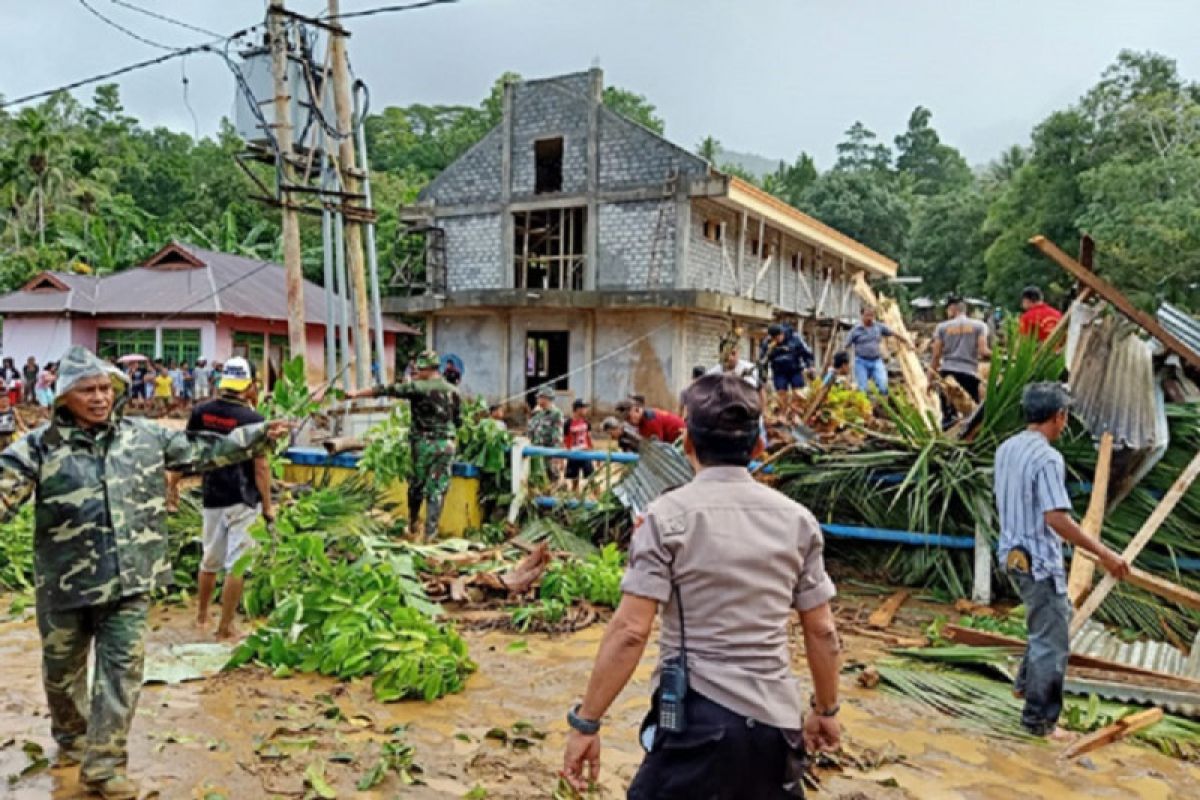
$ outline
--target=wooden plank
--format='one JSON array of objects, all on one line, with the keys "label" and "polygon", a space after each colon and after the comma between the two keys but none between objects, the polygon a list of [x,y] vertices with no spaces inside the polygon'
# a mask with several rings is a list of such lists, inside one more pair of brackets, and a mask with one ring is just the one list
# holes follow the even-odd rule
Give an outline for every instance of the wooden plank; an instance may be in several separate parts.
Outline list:
[{"label": "wooden plank", "polygon": [[892,594],[868,618],[868,626],[878,629],[884,629],[888,628],[899,609],[911,595],[911,590],[903,589]]},{"label": "wooden plank", "polygon": [[1070,745],[1060,754],[1060,758],[1069,759],[1091,752],[1156,724],[1163,719],[1163,711],[1159,708],[1152,708],[1131,715],[1080,739]]},{"label": "wooden plank", "polygon": [[1123,314],[1157,339],[1168,349],[1175,353],[1196,369],[1200,369],[1200,354],[1195,351],[1160,325],[1154,317],[1135,307],[1119,290],[1072,258],[1043,236],[1039,235],[1030,239],[1030,243],[1058,265],[1076,277],[1080,282],[1107,301]]},{"label": "wooden plank", "polygon": [[[1187,466],[1123,552],[1121,557],[1131,564],[1166,519],[1200,473],[1200,451]],[[1070,636],[1074,636],[1112,591],[1117,582],[1112,576],[1106,574],[1102,580],[1087,597],[1072,619],[1070,626]]]},{"label": "wooden plank", "polygon": [[[1192,691],[1200,691],[1200,681],[1176,675],[1085,654],[1071,653],[1068,662],[1070,666],[1085,667],[1117,674],[1144,676],[1174,685],[1191,687]],[[948,624],[942,627],[942,635],[950,641],[960,644],[983,647],[1003,647],[1019,653],[1025,649],[1027,643],[1021,639],[1001,634],[967,628],[952,624]]]},{"label": "wooden plank", "polygon": [[[1200,593],[1177,584],[1136,567],[1132,567],[1130,575],[1126,580],[1129,584],[1143,589],[1163,598],[1188,608],[1200,610]],[[1092,554],[1077,549],[1076,553],[1085,561],[1095,564],[1095,558]]]},{"label": "wooden plank", "polygon": [[[1093,480],[1093,486],[1088,508],[1081,526],[1084,532],[1092,538],[1099,538],[1106,507],[1114,437],[1111,432],[1105,432],[1101,438],[1098,460]],[[1088,588],[1092,585],[1095,568],[1095,562],[1080,557],[1087,552],[1080,548],[1075,548],[1069,573],[1067,593],[1072,606],[1077,606]]]}]

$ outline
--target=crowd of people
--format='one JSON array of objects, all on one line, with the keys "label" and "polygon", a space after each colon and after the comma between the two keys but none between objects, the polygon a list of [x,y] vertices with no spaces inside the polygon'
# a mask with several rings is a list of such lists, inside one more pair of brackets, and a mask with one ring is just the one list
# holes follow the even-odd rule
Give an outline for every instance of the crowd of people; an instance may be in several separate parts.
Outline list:
[{"label": "crowd of people", "polygon": [[207,359],[201,358],[192,363],[185,361],[150,361],[145,359],[131,360],[124,368],[129,378],[129,395],[132,408],[165,413],[203,401],[216,395],[222,371],[222,364],[218,362],[209,367]]}]

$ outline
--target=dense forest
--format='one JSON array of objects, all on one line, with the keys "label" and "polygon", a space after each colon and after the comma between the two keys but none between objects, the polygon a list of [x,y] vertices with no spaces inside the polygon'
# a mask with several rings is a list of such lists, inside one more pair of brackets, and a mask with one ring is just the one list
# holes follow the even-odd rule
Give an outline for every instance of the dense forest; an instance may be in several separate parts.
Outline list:
[{"label": "dense forest", "polygon": [[[901,262],[903,272],[924,278],[915,293],[937,298],[956,290],[1013,306],[1022,284],[1040,282],[1061,299],[1069,279],[1025,244],[1032,234],[1043,233],[1070,252],[1084,230],[1097,240],[1096,268],[1145,308],[1167,299],[1200,313],[1200,84],[1184,81],[1172,60],[1157,54],[1123,52],[1084,96],[1036,125],[1027,144],[1014,144],[984,167],[972,168],[958,151],[940,140],[929,108],[917,107],[891,145],[857,121],[837,148],[837,162],[823,174],[805,152],[758,181],[766,190]],[[42,269],[110,271],[136,264],[171,238],[258,257],[278,257],[278,214],[248,198],[250,185],[233,160],[242,145],[227,122],[215,138],[198,138],[163,128],[147,129],[124,112],[116,85],[102,85],[86,105],[63,93],[11,113],[0,110],[0,290],[9,291]],[[398,244],[396,210],[499,120],[502,82],[516,75],[505,73],[478,106],[391,106],[366,118],[373,191],[380,214],[378,238],[385,277],[395,266]],[[608,106],[660,132],[665,126],[649,99],[611,86],[603,99]],[[320,280],[319,223],[309,219],[303,226],[305,273]],[[710,161],[720,144],[710,136],[696,146]]]}]

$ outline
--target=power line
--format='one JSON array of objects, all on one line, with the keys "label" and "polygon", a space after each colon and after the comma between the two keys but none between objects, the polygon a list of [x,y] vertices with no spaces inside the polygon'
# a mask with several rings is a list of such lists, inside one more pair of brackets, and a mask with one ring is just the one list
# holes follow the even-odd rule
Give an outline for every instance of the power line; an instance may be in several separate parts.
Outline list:
[{"label": "power line", "polygon": [[200,33],[220,39],[225,38],[222,34],[194,25],[172,17],[153,11],[123,0],[110,0],[116,5],[124,7],[158,20],[166,22],[194,32]]},{"label": "power line", "polygon": [[334,17],[328,17],[332,19],[342,20],[352,18],[365,17],[380,14],[407,11],[436,6],[456,3],[461,0],[420,0],[422,1],[408,4],[383,6],[359,11],[341,13]]},{"label": "power line", "polygon": [[106,24],[133,39],[142,43],[162,50],[173,51],[177,48],[154,41],[143,36],[116,22],[99,11],[85,0],[79,0],[79,2],[86,10]]}]

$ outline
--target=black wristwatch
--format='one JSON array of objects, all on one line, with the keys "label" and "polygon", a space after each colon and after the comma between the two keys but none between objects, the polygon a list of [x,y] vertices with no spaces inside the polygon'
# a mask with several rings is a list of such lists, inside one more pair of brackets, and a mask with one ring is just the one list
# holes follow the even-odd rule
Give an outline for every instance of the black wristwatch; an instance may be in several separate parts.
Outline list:
[{"label": "black wristwatch", "polygon": [[823,709],[818,707],[815,694],[810,697],[810,707],[818,716],[830,718],[836,717],[840,710],[840,703],[835,703],[832,707]]},{"label": "black wristwatch", "polygon": [[581,704],[578,704],[568,711],[567,720],[571,728],[585,735],[594,735],[598,733],[601,727],[601,722],[598,720],[590,720],[579,717],[578,714]]}]

